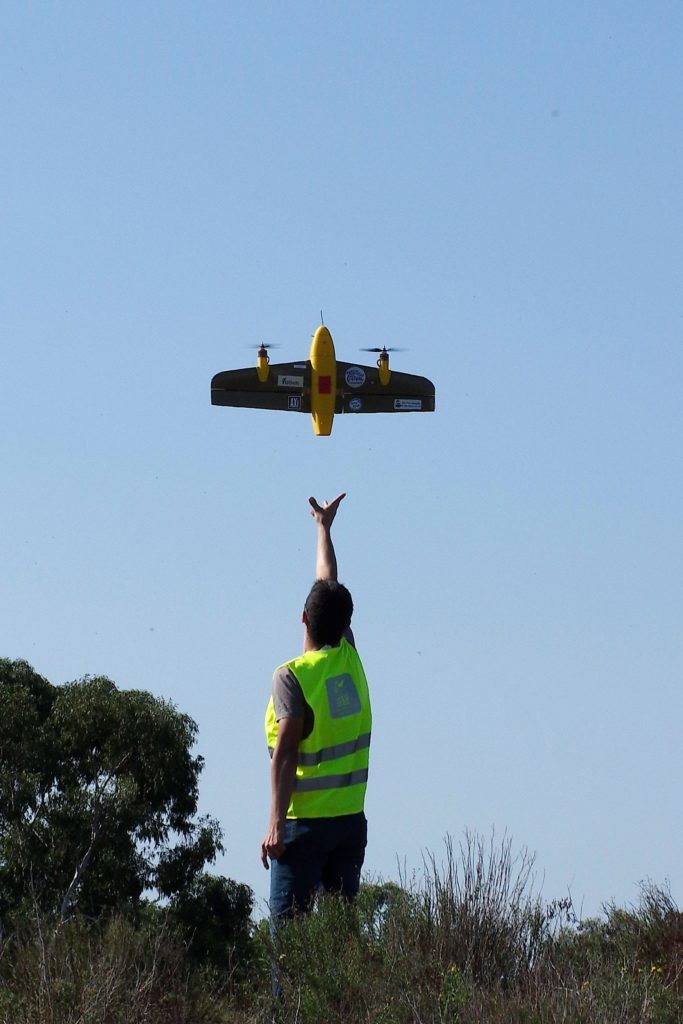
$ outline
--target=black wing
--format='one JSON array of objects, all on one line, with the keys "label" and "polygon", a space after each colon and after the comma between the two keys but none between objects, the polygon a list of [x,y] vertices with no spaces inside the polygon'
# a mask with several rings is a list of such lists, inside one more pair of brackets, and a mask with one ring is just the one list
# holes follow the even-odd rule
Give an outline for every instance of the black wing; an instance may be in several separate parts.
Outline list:
[{"label": "black wing", "polygon": [[433,383],[425,377],[391,370],[389,382],[385,385],[380,382],[378,366],[371,367],[351,363],[337,362],[337,412],[365,413],[390,412],[429,412],[435,410],[435,388]]},{"label": "black wing", "polygon": [[291,363],[269,364],[269,378],[263,383],[259,380],[256,367],[225,371],[216,374],[211,380],[211,403],[215,405],[303,412],[310,412],[310,382],[311,376],[310,361]]}]

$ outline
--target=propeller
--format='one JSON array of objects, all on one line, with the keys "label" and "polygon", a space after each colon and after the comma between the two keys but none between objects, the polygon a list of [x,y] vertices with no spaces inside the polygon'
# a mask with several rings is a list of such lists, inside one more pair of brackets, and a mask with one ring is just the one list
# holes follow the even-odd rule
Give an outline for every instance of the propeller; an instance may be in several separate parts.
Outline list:
[{"label": "propeller", "polygon": [[251,344],[247,345],[248,348],[253,349],[275,349],[283,347],[277,343],[263,343],[261,344]]},{"label": "propeller", "polygon": [[408,350],[402,347],[385,347],[373,347],[361,348],[360,351],[373,352],[379,353],[386,352],[402,352]]}]

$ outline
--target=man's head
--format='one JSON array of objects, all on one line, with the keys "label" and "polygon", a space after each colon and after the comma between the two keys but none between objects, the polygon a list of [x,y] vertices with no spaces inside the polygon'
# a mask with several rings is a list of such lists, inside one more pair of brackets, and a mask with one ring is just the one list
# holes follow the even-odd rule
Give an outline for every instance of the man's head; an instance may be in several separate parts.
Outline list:
[{"label": "man's head", "polygon": [[344,585],[334,580],[317,580],[311,589],[304,605],[303,619],[313,646],[318,649],[327,646],[338,646],[346,630],[350,625],[353,609],[353,602],[350,593]]}]

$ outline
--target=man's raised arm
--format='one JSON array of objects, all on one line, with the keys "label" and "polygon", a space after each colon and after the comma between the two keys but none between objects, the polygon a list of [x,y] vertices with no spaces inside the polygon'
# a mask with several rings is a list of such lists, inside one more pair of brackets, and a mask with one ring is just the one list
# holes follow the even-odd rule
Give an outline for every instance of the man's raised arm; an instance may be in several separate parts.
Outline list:
[{"label": "man's raised arm", "polygon": [[[311,507],[311,513],[317,524],[316,566],[316,580],[338,580],[338,573],[336,556],[331,537],[331,527],[341,502],[346,497],[345,493],[341,493],[331,502],[325,502],[324,506],[320,506],[314,497],[309,497],[309,503]],[[344,633],[345,638],[355,647],[355,639],[352,631],[349,626]]]},{"label": "man's raised arm", "polygon": [[331,502],[326,502],[322,508],[314,497],[309,497],[309,503],[311,507],[311,514],[316,522],[318,531],[316,553],[316,579],[323,580],[337,580],[337,561],[331,537],[331,527],[342,499],[346,496],[343,492]]}]

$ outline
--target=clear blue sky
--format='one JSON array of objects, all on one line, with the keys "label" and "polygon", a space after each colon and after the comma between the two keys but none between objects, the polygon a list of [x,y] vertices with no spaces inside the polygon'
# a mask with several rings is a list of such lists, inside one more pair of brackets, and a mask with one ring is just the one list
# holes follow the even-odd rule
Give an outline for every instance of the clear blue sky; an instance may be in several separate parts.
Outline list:
[{"label": "clear blue sky", "polygon": [[[201,804],[225,826],[226,852],[217,869],[252,886],[263,901],[268,881],[257,856],[268,811],[268,765],[262,723],[273,667],[301,649],[300,609],[314,572],[314,534],[305,499],[349,492],[335,525],[341,577],[355,594],[355,633],[373,689],[375,722],[369,795],[368,872],[396,878],[398,860],[418,870],[425,848],[440,854],[444,834],[508,829],[515,846],[535,851],[546,898],[571,894],[588,914],[610,898],[630,903],[640,879],[666,880],[683,903],[682,832],[682,352],[683,8],[679,2],[517,3],[7,3],[0,17],[2,273],[0,277],[1,655],[25,658],[55,684],[93,673],[170,699],[198,721],[205,766]],[[279,344],[278,360],[305,358],[322,307],[341,359],[356,359],[360,345],[397,344],[394,368],[431,376],[438,390],[435,415],[337,418],[331,439],[313,438],[309,417],[212,408],[208,398],[212,373],[250,363],[261,340]]]}]

